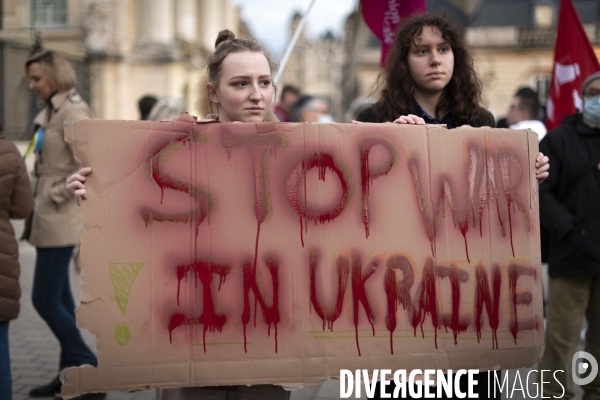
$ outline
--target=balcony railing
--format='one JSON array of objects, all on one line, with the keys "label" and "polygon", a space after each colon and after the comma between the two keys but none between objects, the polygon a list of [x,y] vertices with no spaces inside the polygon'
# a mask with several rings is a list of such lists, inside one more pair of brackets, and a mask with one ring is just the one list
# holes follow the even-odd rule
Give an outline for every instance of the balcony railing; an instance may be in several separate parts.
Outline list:
[{"label": "balcony railing", "polygon": [[518,43],[519,47],[553,47],[555,43],[557,32],[556,27],[520,27],[518,30]]}]

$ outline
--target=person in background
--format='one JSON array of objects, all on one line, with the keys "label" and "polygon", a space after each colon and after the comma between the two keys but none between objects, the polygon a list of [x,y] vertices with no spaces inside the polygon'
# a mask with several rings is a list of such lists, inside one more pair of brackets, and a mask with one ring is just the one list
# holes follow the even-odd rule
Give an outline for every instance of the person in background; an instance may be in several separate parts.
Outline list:
[{"label": "person in background", "polygon": [[[537,93],[528,87],[522,87],[516,92],[510,105],[506,119],[505,118],[508,129],[530,129],[538,134],[538,140],[541,141],[545,135],[547,131],[545,124],[540,121],[539,118],[542,111]],[[547,271],[547,246],[546,231],[542,228],[540,233],[541,237],[542,260],[543,264],[543,271]],[[546,316],[546,289],[543,285],[543,302],[544,316]]]},{"label": "person in background", "polygon": [[162,120],[175,119],[182,113],[186,111],[184,102],[180,99],[168,96],[164,96],[153,106],[148,115],[146,119],[153,121],[158,121]]},{"label": "person in background", "polygon": [[138,101],[138,105],[140,113],[140,120],[148,120],[148,119],[150,112],[157,102],[158,100],[155,96],[147,95],[145,96],[144,96]]},{"label": "person in background", "polygon": [[360,113],[366,109],[370,107],[375,103],[375,99],[368,97],[357,97],[351,103],[346,114],[346,122],[350,123],[357,118]]},{"label": "person in background", "polygon": [[279,104],[276,105],[274,109],[274,113],[281,122],[296,122],[292,120],[292,108],[294,103],[296,102],[300,95],[300,91],[297,87],[290,85],[285,85],[282,90]]},{"label": "person in background", "polygon": [[507,123],[510,129],[528,129],[532,130],[538,134],[538,139],[540,142],[547,132],[545,125],[538,119],[541,109],[537,93],[530,88],[526,87],[522,87],[516,92],[510,105],[507,116]]},{"label": "person in background", "polygon": [[325,101],[320,97],[308,95],[303,95],[295,102],[292,111],[292,118],[294,122],[306,122],[329,123],[334,122],[332,117],[329,112],[329,107]]},{"label": "person in background", "polygon": [[[65,58],[52,50],[33,54],[25,63],[25,72],[31,89],[39,100],[45,102],[46,106],[34,119],[38,148],[33,169],[35,205],[24,236],[36,249],[37,254],[32,292],[32,302],[37,312],[47,324],[59,342],[61,350],[58,370],[85,364],[97,365],[96,357],[84,342],[75,322],[75,305],[69,283],[69,263],[75,245],[79,243],[84,228],[76,200],[66,187],[66,178],[79,168],[79,162],[75,160],[71,145],[64,139],[64,122],[92,118],[92,111],[75,90],[76,76],[73,67]],[[30,390],[30,397],[52,396],[62,390],[58,376],[48,384]],[[98,398],[102,397],[87,396],[83,398]]]},{"label": "person in background", "polygon": [[[545,351],[537,369],[555,371],[554,378],[544,382],[542,397],[573,398],[572,360],[579,344],[581,327],[585,316],[588,324],[584,350],[600,361],[600,71],[585,79],[582,89],[583,112],[564,117],[560,126],[548,132],[540,144],[540,149],[552,159],[554,172],[540,187],[540,223],[548,235],[547,257],[549,269],[547,312],[545,336]],[[588,384],[583,385],[584,399],[600,399],[600,374]]]},{"label": "person in background", "polygon": [[[220,32],[216,40],[214,53],[208,60],[208,78],[207,89],[211,113],[207,117],[220,122],[279,122],[270,110],[274,95],[274,88],[272,78],[272,64],[261,47],[255,40],[237,39],[231,31],[225,30]],[[157,389],[157,400],[185,400],[190,399],[213,400],[288,400],[291,394],[280,386],[266,385],[223,386],[198,388]],[[80,201],[87,198],[85,184],[86,176],[91,173],[91,168],[85,167],[68,179],[68,187]]]},{"label": "person in background", "polygon": [[24,160],[19,152],[12,142],[0,135],[0,197],[0,399],[7,400],[12,400],[12,388],[11,369],[9,351],[9,321],[17,318],[20,310],[19,300],[21,293],[19,282],[20,271],[18,246],[13,227],[10,221],[11,218],[27,218],[33,210],[33,196]]}]

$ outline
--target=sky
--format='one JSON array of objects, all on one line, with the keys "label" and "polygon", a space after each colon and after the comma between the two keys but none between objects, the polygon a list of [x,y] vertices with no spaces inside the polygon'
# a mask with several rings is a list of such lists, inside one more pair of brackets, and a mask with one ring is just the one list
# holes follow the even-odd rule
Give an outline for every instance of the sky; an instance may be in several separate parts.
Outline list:
[{"label": "sky", "polygon": [[[289,32],[289,26],[294,10],[304,15],[312,0],[233,0],[240,7],[242,16],[255,36],[275,57],[280,58],[285,50],[286,46],[291,38]],[[356,8],[359,0],[315,0],[307,22],[307,34],[309,38],[317,37],[327,30],[331,30],[337,38],[342,36],[345,18]]]}]

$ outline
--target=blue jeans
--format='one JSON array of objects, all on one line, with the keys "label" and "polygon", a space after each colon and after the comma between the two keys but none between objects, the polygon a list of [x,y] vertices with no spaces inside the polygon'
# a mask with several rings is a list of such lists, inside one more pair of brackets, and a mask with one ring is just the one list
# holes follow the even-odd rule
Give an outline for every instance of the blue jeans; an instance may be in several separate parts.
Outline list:
[{"label": "blue jeans", "polygon": [[69,283],[69,263],[74,246],[57,248],[36,248],[37,254],[32,294],[32,302],[37,312],[47,324],[60,343],[61,348],[59,369],[87,364],[98,366],[96,357],[84,342],[76,325],[74,310],[75,306]]},{"label": "blue jeans", "polygon": [[12,400],[12,388],[11,371],[9,351],[9,321],[0,322],[0,399]]}]

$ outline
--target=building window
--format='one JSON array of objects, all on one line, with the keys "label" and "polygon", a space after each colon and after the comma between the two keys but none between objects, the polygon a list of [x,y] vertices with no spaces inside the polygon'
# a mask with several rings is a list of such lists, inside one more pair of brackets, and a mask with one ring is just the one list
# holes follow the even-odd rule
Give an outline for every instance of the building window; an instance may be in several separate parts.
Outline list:
[{"label": "building window", "polygon": [[31,0],[31,22],[33,27],[42,27],[65,26],[67,23],[67,0]]},{"label": "building window", "polygon": [[550,27],[553,25],[554,19],[553,6],[550,4],[539,4],[535,6],[534,13],[534,20],[535,26],[542,27]]},{"label": "building window", "polygon": [[538,95],[539,100],[541,105],[544,106],[546,105],[549,94],[549,90],[551,78],[551,73],[541,72],[532,75],[529,80],[529,85],[534,88]]}]

